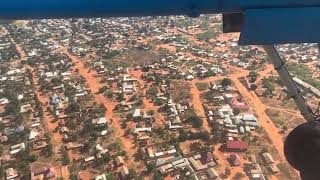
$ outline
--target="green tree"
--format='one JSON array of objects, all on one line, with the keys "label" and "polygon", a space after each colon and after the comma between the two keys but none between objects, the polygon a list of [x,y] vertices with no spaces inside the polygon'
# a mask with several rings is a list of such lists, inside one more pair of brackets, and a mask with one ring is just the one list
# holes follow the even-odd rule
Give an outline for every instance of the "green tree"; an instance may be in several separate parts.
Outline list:
[{"label": "green tree", "polygon": [[4,179],[5,175],[4,167],[2,166],[0,166],[0,179]]},{"label": "green tree", "polygon": [[186,120],[187,120],[187,122],[191,123],[194,128],[198,128],[202,127],[203,123],[203,120],[197,115],[193,112],[190,112],[192,113],[188,116]]},{"label": "green tree", "polygon": [[104,87],[99,88],[98,93],[100,94],[101,93],[105,93],[103,92],[107,91],[108,87],[106,86],[102,86]]},{"label": "green tree", "polygon": [[272,90],[268,89],[266,89],[263,93],[264,98],[265,97],[269,97],[273,95],[273,94]]},{"label": "green tree", "polygon": [[154,102],[155,105],[160,106],[163,104],[161,100],[160,99],[156,99]]},{"label": "green tree", "polygon": [[215,93],[211,92],[212,91],[208,91],[204,93],[203,94],[203,98],[207,100],[209,102],[213,102],[214,101]]},{"label": "green tree", "polygon": [[153,114],[154,116],[154,110],[149,110],[147,113],[147,114],[152,116]]},{"label": "green tree", "polygon": [[135,169],[133,168],[129,168],[129,174],[128,178],[130,179],[134,179],[137,178],[137,173]]},{"label": "green tree", "polygon": [[59,78],[54,78],[50,80],[52,81],[50,82],[54,85],[52,86],[58,86],[62,84],[62,80]]},{"label": "green tree", "polygon": [[251,83],[250,90],[255,91],[257,89],[257,85],[253,84],[252,85]]},{"label": "green tree", "polygon": [[241,111],[239,108],[235,108],[233,109],[234,115],[238,115]]},{"label": "green tree", "polygon": [[76,174],[72,174],[68,177],[72,180],[78,180],[78,179]]},{"label": "green tree", "polygon": [[106,175],[106,179],[109,180],[117,180],[117,178],[113,172],[110,172],[105,174]]},{"label": "green tree", "polygon": [[161,172],[156,171],[154,174],[152,179],[155,180],[162,180],[163,178],[161,174],[159,173]]},{"label": "green tree", "polygon": [[125,97],[123,93],[122,93],[117,96],[117,100],[120,101],[120,102],[125,100]]},{"label": "green tree", "polygon": [[61,146],[60,153],[61,151],[62,159],[62,164],[64,165],[68,165],[70,163],[70,159],[67,151],[65,147],[63,146]]},{"label": "green tree", "polygon": [[249,81],[254,82],[256,81],[256,80],[260,75],[255,71],[250,71],[249,74],[249,76],[251,80]]},{"label": "green tree", "polygon": [[221,83],[222,86],[224,87],[231,86],[232,82],[229,78],[224,78]]},{"label": "green tree", "polygon": [[[10,98],[10,103],[8,103],[5,107],[5,113],[3,114],[8,115],[15,114],[19,114],[21,105],[19,101],[17,100],[19,99],[13,98],[11,100]],[[19,125],[21,124],[16,124]]]},{"label": "green tree", "polygon": [[263,87],[269,89],[269,91],[273,92],[274,90],[275,92],[275,86],[271,80],[269,79],[263,79]]},{"label": "green tree", "polygon": [[148,89],[147,94],[149,97],[155,97],[157,95],[158,91],[159,90],[155,87],[152,87]]},{"label": "green tree", "polygon": [[30,178],[30,167],[29,162],[24,161],[17,163],[18,165],[18,169],[20,173],[21,179],[24,179],[29,180]]},{"label": "green tree", "polygon": [[53,147],[51,143],[49,143],[47,148],[48,156],[52,156],[53,152]]},{"label": "green tree", "polygon": [[110,90],[109,89],[106,93],[107,98],[111,98],[109,99],[113,98],[114,95],[112,91]]},{"label": "green tree", "polygon": [[65,113],[68,114],[78,112],[80,111],[80,105],[79,104],[74,102],[75,103],[70,103],[66,109],[65,108]]},{"label": "green tree", "polygon": [[199,138],[200,138],[205,141],[208,141],[210,139],[210,135],[208,131],[202,131],[200,132],[199,133]]},{"label": "green tree", "polygon": [[196,175],[191,175],[193,176],[189,176],[188,175],[187,180],[196,180],[198,179],[194,176]]},{"label": "green tree", "polygon": [[0,157],[3,153],[3,146],[0,146]]},{"label": "green tree", "polygon": [[5,128],[5,124],[2,122],[0,122],[0,132],[2,132]]},{"label": "green tree", "polygon": [[239,172],[238,172],[234,175],[233,179],[236,180],[240,180],[244,178],[245,176],[243,173]]}]

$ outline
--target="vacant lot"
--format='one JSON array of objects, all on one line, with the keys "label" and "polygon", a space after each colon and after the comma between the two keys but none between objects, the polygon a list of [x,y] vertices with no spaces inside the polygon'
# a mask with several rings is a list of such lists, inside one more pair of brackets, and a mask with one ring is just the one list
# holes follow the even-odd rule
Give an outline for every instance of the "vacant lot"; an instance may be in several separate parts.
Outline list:
[{"label": "vacant lot", "polygon": [[103,60],[105,66],[110,69],[121,66],[124,67],[129,67],[133,65],[137,65],[150,64],[158,60],[160,55],[153,51],[136,49],[132,50],[131,49],[125,52],[121,52],[113,57]]},{"label": "vacant lot", "polygon": [[268,108],[267,110],[266,108],[266,113],[277,127],[280,128],[285,125],[289,122],[289,120],[294,116],[288,113],[283,112],[276,110]]},{"label": "vacant lot", "polygon": [[205,83],[207,82],[203,83],[197,83],[195,84],[198,90],[201,91],[207,90],[209,86],[209,83]]},{"label": "vacant lot", "polygon": [[175,103],[176,102],[185,102],[183,101],[188,100],[192,99],[192,96],[190,92],[191,88],[191,84],[188,82],[174,80],[174,81],[171,82],[171,91],[172,97]]},{"label": "vacant lot", "polygon": [[283,97],[281,98],[277,97],[269,98],[263,97],[259,97],[262,102],[267,106],[277,108],[283,108],[287,109],[291,111],[295,111],[299,112],[297,111],[297,107],[296,105],[292,99],[289,99],[289,100]]}]

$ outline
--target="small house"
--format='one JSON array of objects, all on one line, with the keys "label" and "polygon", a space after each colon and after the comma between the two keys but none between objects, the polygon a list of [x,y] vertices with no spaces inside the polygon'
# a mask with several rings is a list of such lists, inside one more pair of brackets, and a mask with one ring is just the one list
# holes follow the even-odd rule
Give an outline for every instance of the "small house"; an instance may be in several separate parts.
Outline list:
[{"label": "small house", "polygon": [[275,164],[271,164],[267,166],[267,167],[270,173],[271,172],[272,174],[276,174],[279,173],[279,169]]},{"label": "small house", "polygon": [[215,168],[209,168],[207,171],[207,173],[210,179],[215,179],[219,177],[218,173],[213,169]]},{"label": "small house", "polygon": [[16,154],[21,151],[26,149],[25,143],[19,143],[21,144],[17,144],[10,147],[12,148],[9,149],[11,149],[10,153],[11,155]]},{"label": "small house", "polygon": [[234,166],[240,166],[241,165],[241,161],[238,155],[236,154],[231,154],[228,159],[231,165]]},{"label": "small house", "polygon": [[141,118],[142,116],[141,110],[139,109],[135,109],[132,116],[134,118]]},{"label": "small house", "polygon": [[6,179],[8,180],[12,180],[18,177],[19,176],[18,171],[12,168],[7,168],[5,172],[6,172]]},{"label": "small house", "polygon": [[118,166],[122,166],[124,164],[124,160],[122,156],[117,156],[115,159],[116,165]]},{"label": "small house", "polygon": [[88,164],[92,163],[96,160],[94,156],[90,156],[90,157],[84,159],[84,163]]},{"label": "small house", "polygon": [[99,125],[97,126],[104,125],[107,123],[107,119],[105,117],[101,117],[99,118],[93,119],[92,122],[94,124]]},{"label": "small house", "polygon": [[266,152],[262,154],[263,158],[263,160],[264,160],[266,164],[271,164],[275,162],[273,158],[270,153]]},{"label": "small house", "polygon": [[45,167],[37,168],[33,167],[30,169],[31,173],[31,180],[46,179],[54,178],[56,175],[57,174],[54,168],[50,167]]},{"label": "small house", "polygon": [[243,152],[247,150],[249,146],[247,142],[243,141],[227,141],[226,144],[226,150],[230,152]]},{"label": "small house", "polygon": [[103,175],[99,175],[95,177],[95,180],[107,180],[107,178],[105,174],[101,174]]}]

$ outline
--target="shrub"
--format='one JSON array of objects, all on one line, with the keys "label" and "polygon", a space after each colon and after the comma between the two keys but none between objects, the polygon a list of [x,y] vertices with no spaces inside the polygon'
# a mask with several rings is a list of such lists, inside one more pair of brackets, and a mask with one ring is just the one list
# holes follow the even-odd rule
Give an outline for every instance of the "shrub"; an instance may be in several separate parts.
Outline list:
[{"label": "shrub", "polygon": [[222,86],[224,87],[231,86],[232,82],[229,78],[224,78],[221,83]]}]

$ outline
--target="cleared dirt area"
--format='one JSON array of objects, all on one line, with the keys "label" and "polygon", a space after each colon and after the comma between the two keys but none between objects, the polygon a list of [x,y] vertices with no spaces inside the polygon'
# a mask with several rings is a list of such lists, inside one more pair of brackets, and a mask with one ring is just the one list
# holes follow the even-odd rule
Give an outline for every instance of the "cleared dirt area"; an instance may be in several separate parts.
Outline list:
[{"label": "cleared dirt area", "polygon": [[272,121],[278,128],[282,128],[291,118],[292,120],[293,115],[292,114],[277,110],[278,109],[267,108],[266,110],[266,114],[269,116]]},{"label": "cleared dirt area", "polygon": [[191,147],[193,143],[198,144],[203,144],[203,142],[199,140],[187,140],[189,141],[182,142],[180,143],[180,147],[183,153],[186,154],[190,153],[192,151],[192,147]]},{"label": "cleared dirt area", "polygon": [[183,102],[187,100],[191,100],[192,99],[192,95],[193,93],[191,92],[192,86],[190,82],[181,81],[175,80],[173,80],[171,84],[171,88],[170,93],[171,91],[172,97],[174,102]]},{"label": "cleared dirt area", "polygon": [[276,108],[286,109],[287,110],[295,113],[298,112],[297,109],[297,107],[292,99],[288,100],[286,100],[282,98],[281,99],[274,97],[276,98],[270,98],[260,97],[261,101],[267,106],[273,107]]}]

